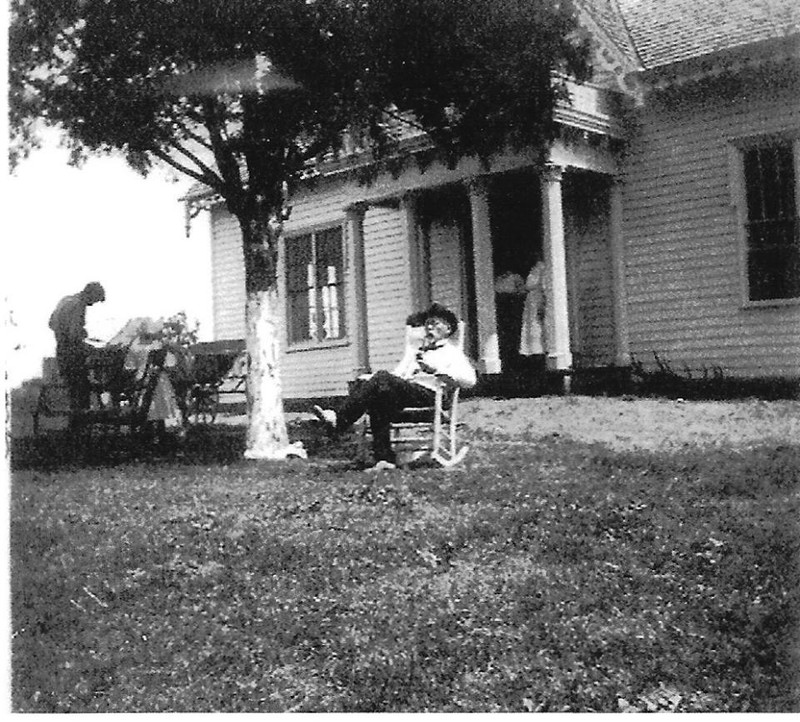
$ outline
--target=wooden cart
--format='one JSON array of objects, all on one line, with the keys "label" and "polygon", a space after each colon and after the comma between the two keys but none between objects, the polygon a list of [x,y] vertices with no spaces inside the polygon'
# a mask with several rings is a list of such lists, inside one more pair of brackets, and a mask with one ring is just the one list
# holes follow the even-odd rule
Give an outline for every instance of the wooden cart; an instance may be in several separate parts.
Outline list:
[{"label": "wooden cart", "polygon": [[[87,358],[87,368],[90,380],[90,408],[78,413],[75,422],[86,431],[99,426],[106,430],[116,430],[127,429],[132,435],[145,431],[148,414],[158,379],[164,368],[167,349],[162,348],[149,352],[143,373],[125,367],[125,363],[128,347],[120,345],[91,350]],[[39,436],[45,429],[44,419],[57,419],[64,425],[70,417],[69,398],[66,386],[59,376],[42,386],[33,413],[33,433]]]},{"label": "wooden cart", "polygon": [[188,407],[189,421],[193,423],[214,423],[221,407],[221,396],[227,394],[244,394],[246,384],[246,357],[244,340],[234,339],[198,343],[189,347],[190,367],[190,388],[188,392]]}]

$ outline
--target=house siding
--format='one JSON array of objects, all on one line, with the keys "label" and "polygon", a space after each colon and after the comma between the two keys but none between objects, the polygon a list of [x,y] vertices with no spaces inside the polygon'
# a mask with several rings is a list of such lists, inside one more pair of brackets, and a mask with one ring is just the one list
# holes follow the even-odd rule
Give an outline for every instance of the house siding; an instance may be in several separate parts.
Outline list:
[{"label": "house siding", "polygon": [[[392,368],[402,355],[405,320],[412,309],[409,263],[408,234],[401,209],[393,206],[372,206],[365,213],[363,230],[365,249],[365,279],[368,314],[367,320],[370,364],[373,369]],[[344,291],[346,339],[319,346],[289,347],[285,333],[281,339],[282,357],[281,369],[284,399],[345,395],[358,365],[351,326],[354,316],[350,295]],[[245,337],[245,294],[240,232],[236,220],[219,205],[212,213],[213,252],[214,334],[216,339]],[[292,199],[291,215],[284,228],[284,235],[289,237],[315,229],[345,223],[345,208],[358,194],[360,187],[350,181],[321,185]],[[279,267],[282,313],[286,316],[284,256],[281,251]],[[352,283],[352,258],[345,252],[345,283]]]},{"label": "house siding", "polygon": [[579,367],[609,366],[614,364],[616,354],[614,316],[614,293],[612,276],[610,247],[609,192],[607,184],[585,181],[578,187],[567,185],[565,189],[565,231],[571,336],[570,340],[575,365]]},{"label": "house siding", "polygon": [[402,354],[406,318],[411,311],[411,295],[408,235],[401,210],[389,207],[370,207],[364,217],[365,276],[368,322],[369,356],[372,370],[395,367]]},{"label": "house siding", "polygon": [[633,357],[652,367],[656,353],[676,369],[698,371],[719,366],[729,376],[795,376],[800,374],[800,303],[756,307],[743,303],[743,276],[737,210],[733,202],[731,169],[729,159],[730,141],[739,137],[784,132],[800,133],[800,104],[797,88],[754,85],[729,94],[720,83],[697,93],[674,93],[668,97],[651,96],[639,115],[638,129],[628,148],[623,196],[623,232],[625,241],[629,344]]},{"label": "house siding", "polygon": [[215,206],[211,212],[211,224],[212,250],[213,337],[218,340],[229,339],[244,339],[246,334],[245,315],[245,276],[242,252],[241,232],[237,220],[222,206]]},{"label": "house siding", "polygon": [[[348,380],[352,379],[355,366],[354,351],[349,332],[354,310],[349,306],[349,294],[344,292],[346,335],[345,339],[326,346],[289,349],[286,334],[286,324],[280,342],[282,353],[281,375],[284,399],[346,394]],[[245,288],[240,229],[236,220],[222,205],[212,208],[212,262],[214,271],[212,279],[214,339],[245,338]],[[323,190],[311,195],[304,195],[293,199],[291,218],[285,225],[285,235],[290,236],[315,228],[345,223],[344,208],[353,189],[349,187],[340,187],[334,190]],[[281,247],[279,270],[281,298],[281,313],[286,319],[286,296],[283,251]],[[351,259],[345,255],[346,282],[350,281],[349,271]]]},{"label": "house siding", "polygon": [[452,309],[462,319],[467,317],[466,295],[464,290],[463,253],[461,235],[458,227],[455,223],[436,220],[430,224],[429,237],[429,251],[431,299]]}]

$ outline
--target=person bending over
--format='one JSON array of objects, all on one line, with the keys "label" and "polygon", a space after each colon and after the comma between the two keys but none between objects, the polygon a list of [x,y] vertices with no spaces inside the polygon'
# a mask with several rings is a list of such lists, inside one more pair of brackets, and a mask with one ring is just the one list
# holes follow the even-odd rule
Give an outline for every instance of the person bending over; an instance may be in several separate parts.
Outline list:
[{"label": "person bending over", "polygon": [[87,355],[90,348],[85,341],[87,334],[85,327],[86,307],[105,300],[105,290],[99,282],[90,282],[79,293],[65,297],[58,303],[49,320],[49,325],[54,334],[56,342],[56,359],[59,373],[68,389],[70,408],[70,426],[76,428],[79,414],[89,408],[90,389],[87,365]]},{"label": "person bending over", "polygon": [[348,428],[365,413],[369,415],[372,432],[372,448],[376,469],[396,468],[396,461],[390,439],[391,420],[404,408],[412,406],[430,406],[434,404],[436,390],[440,381],[462,388],[470,388],[476,384],[477,379],[474,366],[460,348],[449,339],[459,327],[455,314],[443,305],[434,303],[427,310],[411,317],[425,328],[419,347],[407,349],[403,358],[393,371],[379,370],[362,383],[357,384],[337,410],[313,407],[314,414],[332,431],[340,432]]}]

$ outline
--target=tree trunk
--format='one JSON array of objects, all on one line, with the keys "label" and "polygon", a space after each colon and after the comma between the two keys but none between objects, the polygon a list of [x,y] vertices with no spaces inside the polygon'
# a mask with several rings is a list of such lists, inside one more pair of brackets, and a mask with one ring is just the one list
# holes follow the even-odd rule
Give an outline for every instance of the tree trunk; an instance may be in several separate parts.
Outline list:
[{"label": "tree trunk", "polygon": [[301,442],[290,444],[284,416],[280,375],[280,337],[282,321],[275,265],[277,243],[279,230],[255,222],[247,226],[243,223],[246,278],[246,343],[248,359],[247,384],[248,427],[245,459],[284,459],[291,456],[307,458]]}]

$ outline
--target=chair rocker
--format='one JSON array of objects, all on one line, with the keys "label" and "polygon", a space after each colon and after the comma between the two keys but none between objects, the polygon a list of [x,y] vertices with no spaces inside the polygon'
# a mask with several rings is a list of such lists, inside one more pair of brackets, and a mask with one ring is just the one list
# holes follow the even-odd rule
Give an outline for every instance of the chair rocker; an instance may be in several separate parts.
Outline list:
[{"label": "chair rocker", "polygon": [[402,410],[390,428],[391,440],[399,461],[404,465],[423,458],[428,457],[443,467],[449,468],[461,462],[468,452],[468,446],[459,444],[458,436],[459,424],[458,418],[459,388],[449,386],[442,381],[436,391],[433,407],[408,407]]}]

